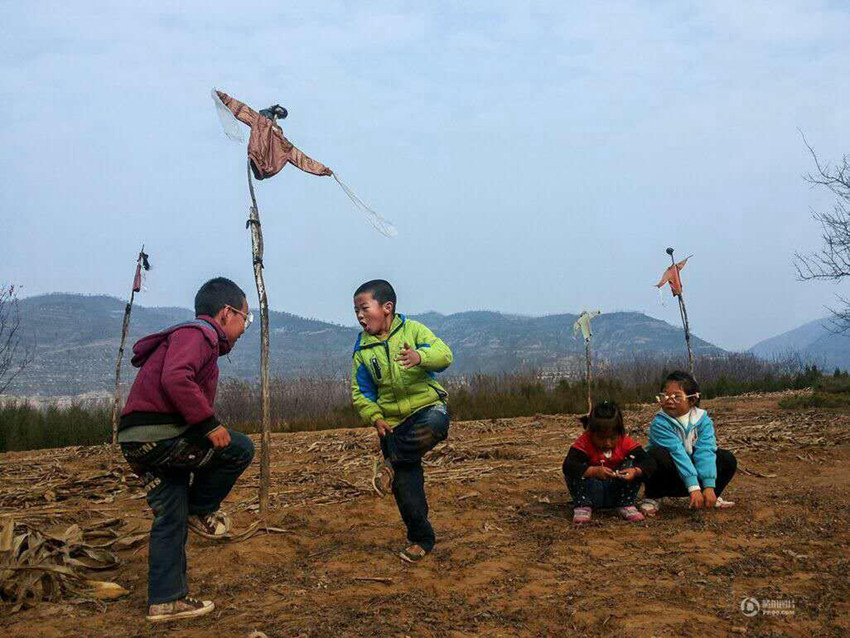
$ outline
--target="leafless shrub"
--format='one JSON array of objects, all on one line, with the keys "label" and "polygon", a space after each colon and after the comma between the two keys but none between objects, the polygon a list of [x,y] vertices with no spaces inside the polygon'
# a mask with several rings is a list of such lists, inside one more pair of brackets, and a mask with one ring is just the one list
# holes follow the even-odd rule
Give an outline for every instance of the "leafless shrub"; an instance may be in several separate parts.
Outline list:
[{"label": "leafless shrub", "polygon": [[[815,163],[816,171],[807,175],[806,180],[814,187],[827,188],[836,198],[832,211],[825,212],[813,212],[812,217],[821,226],[823,246],[819,251],[807,254],[795,253],[795,266],[799,281],[817,280],[840,281],[850,275],[850,156],[844,155],[840,163],[833,165],[821,162],[804,136],[803,140]],[[850,300],[841,295],[836,295],[841,307],[830,309],[833,315],[832,326],[835,332],[844,333],[850,330]]]},{"label": "leafless shrub", "polygon": [[6,391],[15,379],[26,367],[32,361],[32,350],[25,347],[21,344],[20,333],[21,324],[17,297],[14,285],[7,285],[0,284],[0,396]]}]

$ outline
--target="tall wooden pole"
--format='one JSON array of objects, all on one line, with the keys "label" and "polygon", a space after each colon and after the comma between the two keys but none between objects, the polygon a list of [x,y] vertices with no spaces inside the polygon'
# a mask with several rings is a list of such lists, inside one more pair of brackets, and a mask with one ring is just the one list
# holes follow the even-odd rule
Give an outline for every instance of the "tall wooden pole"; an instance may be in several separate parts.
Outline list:
[{"label": "tall wooden pole", "polygon": [[261,350],[260,370],[262,431],[261,438],[259,505],[259,514],[265,514],[268,510],[270,475],[270,446],[269,363],[269,322],[267,297],[263,274],[263,256],[264,250],[261,224],[251,174],[251,162],[249,158],[247,165],[248,182],[252,205],[246,226],[251,228],[253,267],[260,308]]},{"label": "tall wooden pole", "polygon": [[589,337],[585,339],[586,347],[586,379],[587,389],[588,415],[592,412],[593,407],[592,396],[592,377],[591,338]]},{"label": "tall wooden pole", "polygon": [[[135,292],[135,281],[128,303],[126,304],[123,318],[122,331],[115,371],[115,390],[113,402],[112,417],[112,445],[110,451],[110,455],[109,464],[112,465],[115,454],[117,450],[117,441],[119,414],[120,394],[120,376],[126,339],[129,329],[131,315]],[[144,250],[144,244],[143,244],[137,262],[137,266]]]},{"label": "tall wooden pole", "polygon": [[[680,314],[682,320],[685,336],[689,367],[689,372],[694,375],[694,361],[692,351],[688,317],[685,303],[683,295],[683,285],[678,296],[677,296],[679,304]],[[673,256],[674,249],[668,248],[666,252],[670,255],[673,265],[677,270],[677,275],[679,271]],[[679,274],[679,280],[681,285],[681,277]]]}]

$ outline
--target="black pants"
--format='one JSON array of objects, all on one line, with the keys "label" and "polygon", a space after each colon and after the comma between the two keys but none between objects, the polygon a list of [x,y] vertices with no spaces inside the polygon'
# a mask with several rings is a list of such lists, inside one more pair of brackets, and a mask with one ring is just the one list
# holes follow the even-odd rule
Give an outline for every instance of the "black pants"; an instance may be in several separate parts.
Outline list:
[{"label": "black pants", "polygon": [[[668,449],[659,447],[652,447],[648,452],[657,463],[657,467],[651,477],[646,480],[645,497],[655,499],[668,496],[677,497],[689,496],[687,487],[679,474],[674,461]],[[717,475],[715,493],[719,496],[734,476],[737,465],[737,461],[733,453],[727,450],[718,448],[716,452]]]},{"label": "black pants", "polygon": [[425,492],[423,468],[421,462],[423,455],[448,437],[450,419],[445,406],[439,405],[417,411],[380,440],[384,458],[390,462],[394,469],[393,492],[402,518],[407,528],[407,537],[410,542],[419,544],[424,550],[430,552],[435,544],[435,533],[428,519],[429,510]]},{"label": "black pants", "polygon": [[567,477],[567,485],[575,507],[590,507],[595,509],[616,508],[635,505],[641,482],[640,478],[630,482],[618,478],[603,480],[592,478],[574,479]]}]

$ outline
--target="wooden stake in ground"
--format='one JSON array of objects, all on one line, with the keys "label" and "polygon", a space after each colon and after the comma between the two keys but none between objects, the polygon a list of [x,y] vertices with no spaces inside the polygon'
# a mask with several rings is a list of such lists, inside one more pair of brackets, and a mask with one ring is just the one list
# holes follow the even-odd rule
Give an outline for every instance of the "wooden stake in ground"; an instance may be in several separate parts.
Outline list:
[{"label": "wooden stake in ground", "polygon": [[[685,302],[683,296],[683,287],[681,281],[680,272],[688,258],[677,264],[673,256],[674,250],[671,246],[665,250],[671,259],[672,267],[676,272],[676,277],[678,281],[678,293],[674,287],[674,294],[678,299],[680,314],[682,320],[688,357],[689,371],[693,376],[694,373],[694,361],[692,351],[688,317]],[[673,287],[671,282],[671,288]]]},{"label": "wooden stake in ground", "polygon": [[[138,255],[131,294],[124,313],[121,338],[116,365],[115,376],[115,390],[112,413],[112,440],[111,457],[117,449],[117,439],[120,396],[120,376],[126,338],[129,330],[130,320],[135,293],[141,291],[142,270],[146,271],[150,270],[148,256],[144,251],[144,244]],[[109,464],[112,465],[112,457]]]},{"label": "wooden stake in ground", "polygon": [[592,338],[591,319],[600,314],[599,310],[589,312],[584,310],[574,324],[574,332],[581,331],[585,341],[586,359],[586,382],[588,409],[588,415],[592,410],[593,406],[592,395],[592,363],[591,342]]},{"label": "wooden stake in ground", "polygon": [[239,143],[244,141],[240,122],[250,127],[251,133],[248,143],[248,177],[252,206],[247,226],[251,226],[253,265],[260,306],[261,330],[261,363],[260,368],[262,415],[262,442],[260,462],[260,487],[259,504],[261,513],[267,512],[270,475],[269,357],[269,329],[268,304],[263,275],[263,239],[258,209],[251,174],[259,180],[272,178],[290,163],[305,172],[317,176],[332,176],[346,194],[374,228],[389,238],[397,234],[394,226],[366,204],[350,190],[330,168],[308,156],[286,139],[278,121],[287,118],[288,110],[278,104],[256,112],[245,104],[220,91],[213,89],[211,95],[224,131],[228,138]]},{"label": "wooden stake in ground", "polygon": [[268,505],[270,478],[270,425],[269,384],[269,329],[268,302],[263,273],[263,257],[264,251],[262,229],[252,180],[251,161],[248,160],[247,168],[248,182],[252,205],[246,227],[250,227],[252,240],[252,253],[253,267],[260,308],[261,351],[260,368],[262,432],[261,437],[259,506],[261,515],[268,511]]}]

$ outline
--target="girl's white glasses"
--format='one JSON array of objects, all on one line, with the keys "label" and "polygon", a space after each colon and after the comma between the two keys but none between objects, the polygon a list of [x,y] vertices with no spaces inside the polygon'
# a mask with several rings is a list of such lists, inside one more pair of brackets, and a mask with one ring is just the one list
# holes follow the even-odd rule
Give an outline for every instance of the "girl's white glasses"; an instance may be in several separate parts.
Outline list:
[{"label": "girl's white glasses", "polygon": [[683,399],[698,398],[700,395],[700,393],[696,393],[689,395],[679,395],[677,394],[669,395],[662,393],[655,396],[658,403],[663,403],[669,400],[676,404],[680,403]]}]

